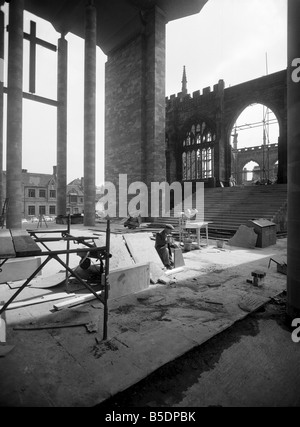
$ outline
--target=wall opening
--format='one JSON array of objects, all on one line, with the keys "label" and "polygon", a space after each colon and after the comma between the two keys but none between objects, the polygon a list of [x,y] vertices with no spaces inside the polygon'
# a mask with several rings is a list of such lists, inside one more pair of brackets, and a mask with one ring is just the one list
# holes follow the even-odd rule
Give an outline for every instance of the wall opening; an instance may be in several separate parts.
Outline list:
[{"label": "wall opening", "polygon": [[[239,116],[231,131],[231,150],[232,154],[231,163],[231,176],[238,185],[241,184],[258,181],[262,184],[271,184],[277,181],[278,161],[278,150],[279,124],[275,114],[271,109],[264,105],[260,104],[253,104],[245,108]],[[250,162],[255,162],[256,166],[255,174],[249,167]],[[277,161],[277,169],[275,166]],[[250,164],[250,168],[254,165]]]}]

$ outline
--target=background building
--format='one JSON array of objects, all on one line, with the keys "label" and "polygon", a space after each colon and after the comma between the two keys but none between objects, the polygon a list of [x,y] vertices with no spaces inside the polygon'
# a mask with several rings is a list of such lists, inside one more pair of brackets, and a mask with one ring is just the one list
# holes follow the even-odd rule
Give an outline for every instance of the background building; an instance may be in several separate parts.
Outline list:
[{"label": "background building", "polygon": [[[55,165],[53,168],[53,174],[32,173],[25,169],[22,170],[22,218],[29,220],[35,219],[42,215],[54,219],[57,215],[57,170]],[[84,182],[83,177],[79,179],[76,179],[67,185],[67,198],[66,202],[67,208],[67,214],[75,215],[84,213]],[[3,173],[3,201],[6,201],[6,180],[7,176],[5,170]],[[6,214],[10,208],[9,200],[7,199]],[[1,212],[3,208],[1,205]]]}]

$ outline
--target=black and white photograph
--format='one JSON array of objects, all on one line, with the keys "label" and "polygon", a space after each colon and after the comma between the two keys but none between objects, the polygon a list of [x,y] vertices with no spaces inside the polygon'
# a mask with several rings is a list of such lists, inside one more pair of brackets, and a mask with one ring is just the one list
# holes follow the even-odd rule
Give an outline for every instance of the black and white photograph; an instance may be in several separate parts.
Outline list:
[{"label": "black and white photograph", "polygon": [[300,0],[0,0],[0,408],[94,408],[100,423],[154,424],[158,423],[199,424],[205,415],[204,408],[300,407],[300,216],[296,213],[300,203]]}]

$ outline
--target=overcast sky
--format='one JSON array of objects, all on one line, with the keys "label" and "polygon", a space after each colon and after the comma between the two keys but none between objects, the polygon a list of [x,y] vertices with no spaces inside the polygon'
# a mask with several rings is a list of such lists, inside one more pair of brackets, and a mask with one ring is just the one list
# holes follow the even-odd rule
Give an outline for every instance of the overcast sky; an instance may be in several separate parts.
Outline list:
[{"label": "overcast sky", "polygon": [[[265,75],[267,61],[269,74],[287,68],[287,0],[209,0],[201,12],[196,15],[168,23],[166,45],[166,96],[180,92],[183,68],[186,66],[189,93],[214,85],[222,78],[225,82],[226,87],[235,85]],[[24,100],[23,143],[23,167],[31,172],[52,173],[52,169],[56,162],[56,108]],[[83,175],[83,95],[84,41],[68,33],[69,49],[68,142],[68,182]],[[97,48],[97,134],[96,185],[103,183],[104,170],[103,154],[104,134],[104,65],[107,57]],[[56,99],[56,75],[57,65],[56,54],[43,48],[37,48],[37,95]],[[56,45],[59,36],[51,25],[27,13],[25,13],[25,31],[29,32],[30,19],[37,21],[37,36]],[[28,91],[28,63],[24,59],[24,91]],[[29,42],[25,42],[25,58],[28,53]],[[6,166],[4,158],[4,171]]]}]

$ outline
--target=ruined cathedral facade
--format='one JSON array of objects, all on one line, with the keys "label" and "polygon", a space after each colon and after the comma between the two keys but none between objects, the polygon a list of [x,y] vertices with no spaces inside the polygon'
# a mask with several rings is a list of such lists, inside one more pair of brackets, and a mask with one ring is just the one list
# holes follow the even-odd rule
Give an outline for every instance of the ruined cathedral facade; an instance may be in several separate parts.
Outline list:
[{"label": "ruined cathedral facade", "polygon": [[[229,186],[234,182],[239,185],[247,183],[247,171],[244,167],[250,162],[255,162],[258,166],[252,171],[252,182],[287,183],[287,119],[286,96],[286,70],[282,71],[231,87],[226,88],[222,79],[215,86],[203,89],[202,93],[196,91],[192,95],[188,94],[186,71],[184,66],[181,92],[166,99],[166,171],[168,183],[189,181],[196,182],[204,182],[206,187]],[[245,108],[254,104],[262,104],[273,111],[279,124],[279,137],[277,143],[259,145],[248,148],[238,149],[238,134],[234,130],[234,126],[239,116]]]}]

